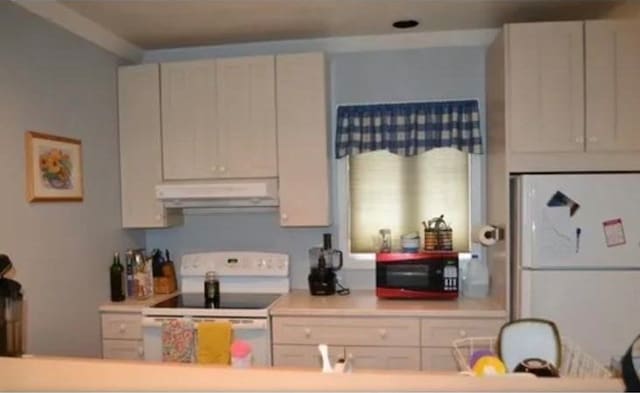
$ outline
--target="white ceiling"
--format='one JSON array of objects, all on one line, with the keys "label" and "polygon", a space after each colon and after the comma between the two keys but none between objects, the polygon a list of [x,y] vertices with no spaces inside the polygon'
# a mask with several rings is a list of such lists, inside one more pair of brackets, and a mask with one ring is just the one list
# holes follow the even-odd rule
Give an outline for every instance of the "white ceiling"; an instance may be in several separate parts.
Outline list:
[{"label": "white ceiling", "polygon": [[383,0],[180,0],[63,0],[58,2],[87,18],[127,41],[143,49],[154,49],[260,41],[394,33],[400,31],[391,27],[392,22],[399,19],[413,18],[421,24],[410,32],[494,28],[510,22],[605,18],[623,6],[624,10],[640,8],[640,1],[626,0]]}]

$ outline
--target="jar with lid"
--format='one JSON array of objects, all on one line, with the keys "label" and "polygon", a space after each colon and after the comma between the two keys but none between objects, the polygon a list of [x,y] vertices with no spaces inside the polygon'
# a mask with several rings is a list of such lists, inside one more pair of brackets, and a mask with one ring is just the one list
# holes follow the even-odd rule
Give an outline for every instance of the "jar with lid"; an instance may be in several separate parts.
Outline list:
[{"label": "jar with lid", "polygon": [[208,271],[205,275],[204,289],[205,303],[208,307],[215,308],[219,308],[220,296],[219,281],[214,271]]}]

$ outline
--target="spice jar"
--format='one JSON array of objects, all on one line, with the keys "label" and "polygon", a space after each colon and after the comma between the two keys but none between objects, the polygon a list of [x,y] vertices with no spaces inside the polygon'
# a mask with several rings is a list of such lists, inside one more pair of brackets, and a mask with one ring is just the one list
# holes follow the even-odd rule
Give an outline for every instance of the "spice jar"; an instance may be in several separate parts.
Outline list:
[{"label": "spice jar", "polygon": [[219,308],[220,296],[219,281],[214,271],[208,271],[205,275],[204,289],[205,303],[208,307],[215,308]]}]

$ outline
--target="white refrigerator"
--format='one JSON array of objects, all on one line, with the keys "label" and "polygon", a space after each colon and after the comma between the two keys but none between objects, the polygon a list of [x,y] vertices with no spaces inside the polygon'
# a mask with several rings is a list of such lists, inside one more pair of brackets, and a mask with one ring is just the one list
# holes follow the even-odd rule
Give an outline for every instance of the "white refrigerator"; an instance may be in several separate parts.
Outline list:
[{"label": "white refrigerator", "polygon": [[550,174],[546,175],[521,175],[512,177],[511,191],[512,226],[515,230],[511,245],[512,265],[511,309],[513,318],[536,317],[552,320],[557,324],[560,334],[606,365],[610,365],[611,357],[621,357],[640,331],[640,174]]}]

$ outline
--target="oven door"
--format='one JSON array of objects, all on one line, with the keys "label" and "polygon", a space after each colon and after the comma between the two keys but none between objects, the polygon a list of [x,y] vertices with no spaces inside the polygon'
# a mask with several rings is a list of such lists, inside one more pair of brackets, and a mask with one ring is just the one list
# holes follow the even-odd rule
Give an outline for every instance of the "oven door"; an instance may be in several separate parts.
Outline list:
[{"label": "oven door", "polygon": [[231,322],[233,329],[233,339],[242,340],[248,342],[252,348],[252,365],[257,366],[266,367],[271,365],[269,324],[267,318],[226,318],[204,317],[186,317],[144,316],[142,322],[142,328],[144,348],[144,359],[147,361],[162,361],[162,326],[163,322],[178,318],[189,318],[196,323],[203,322]]}]

